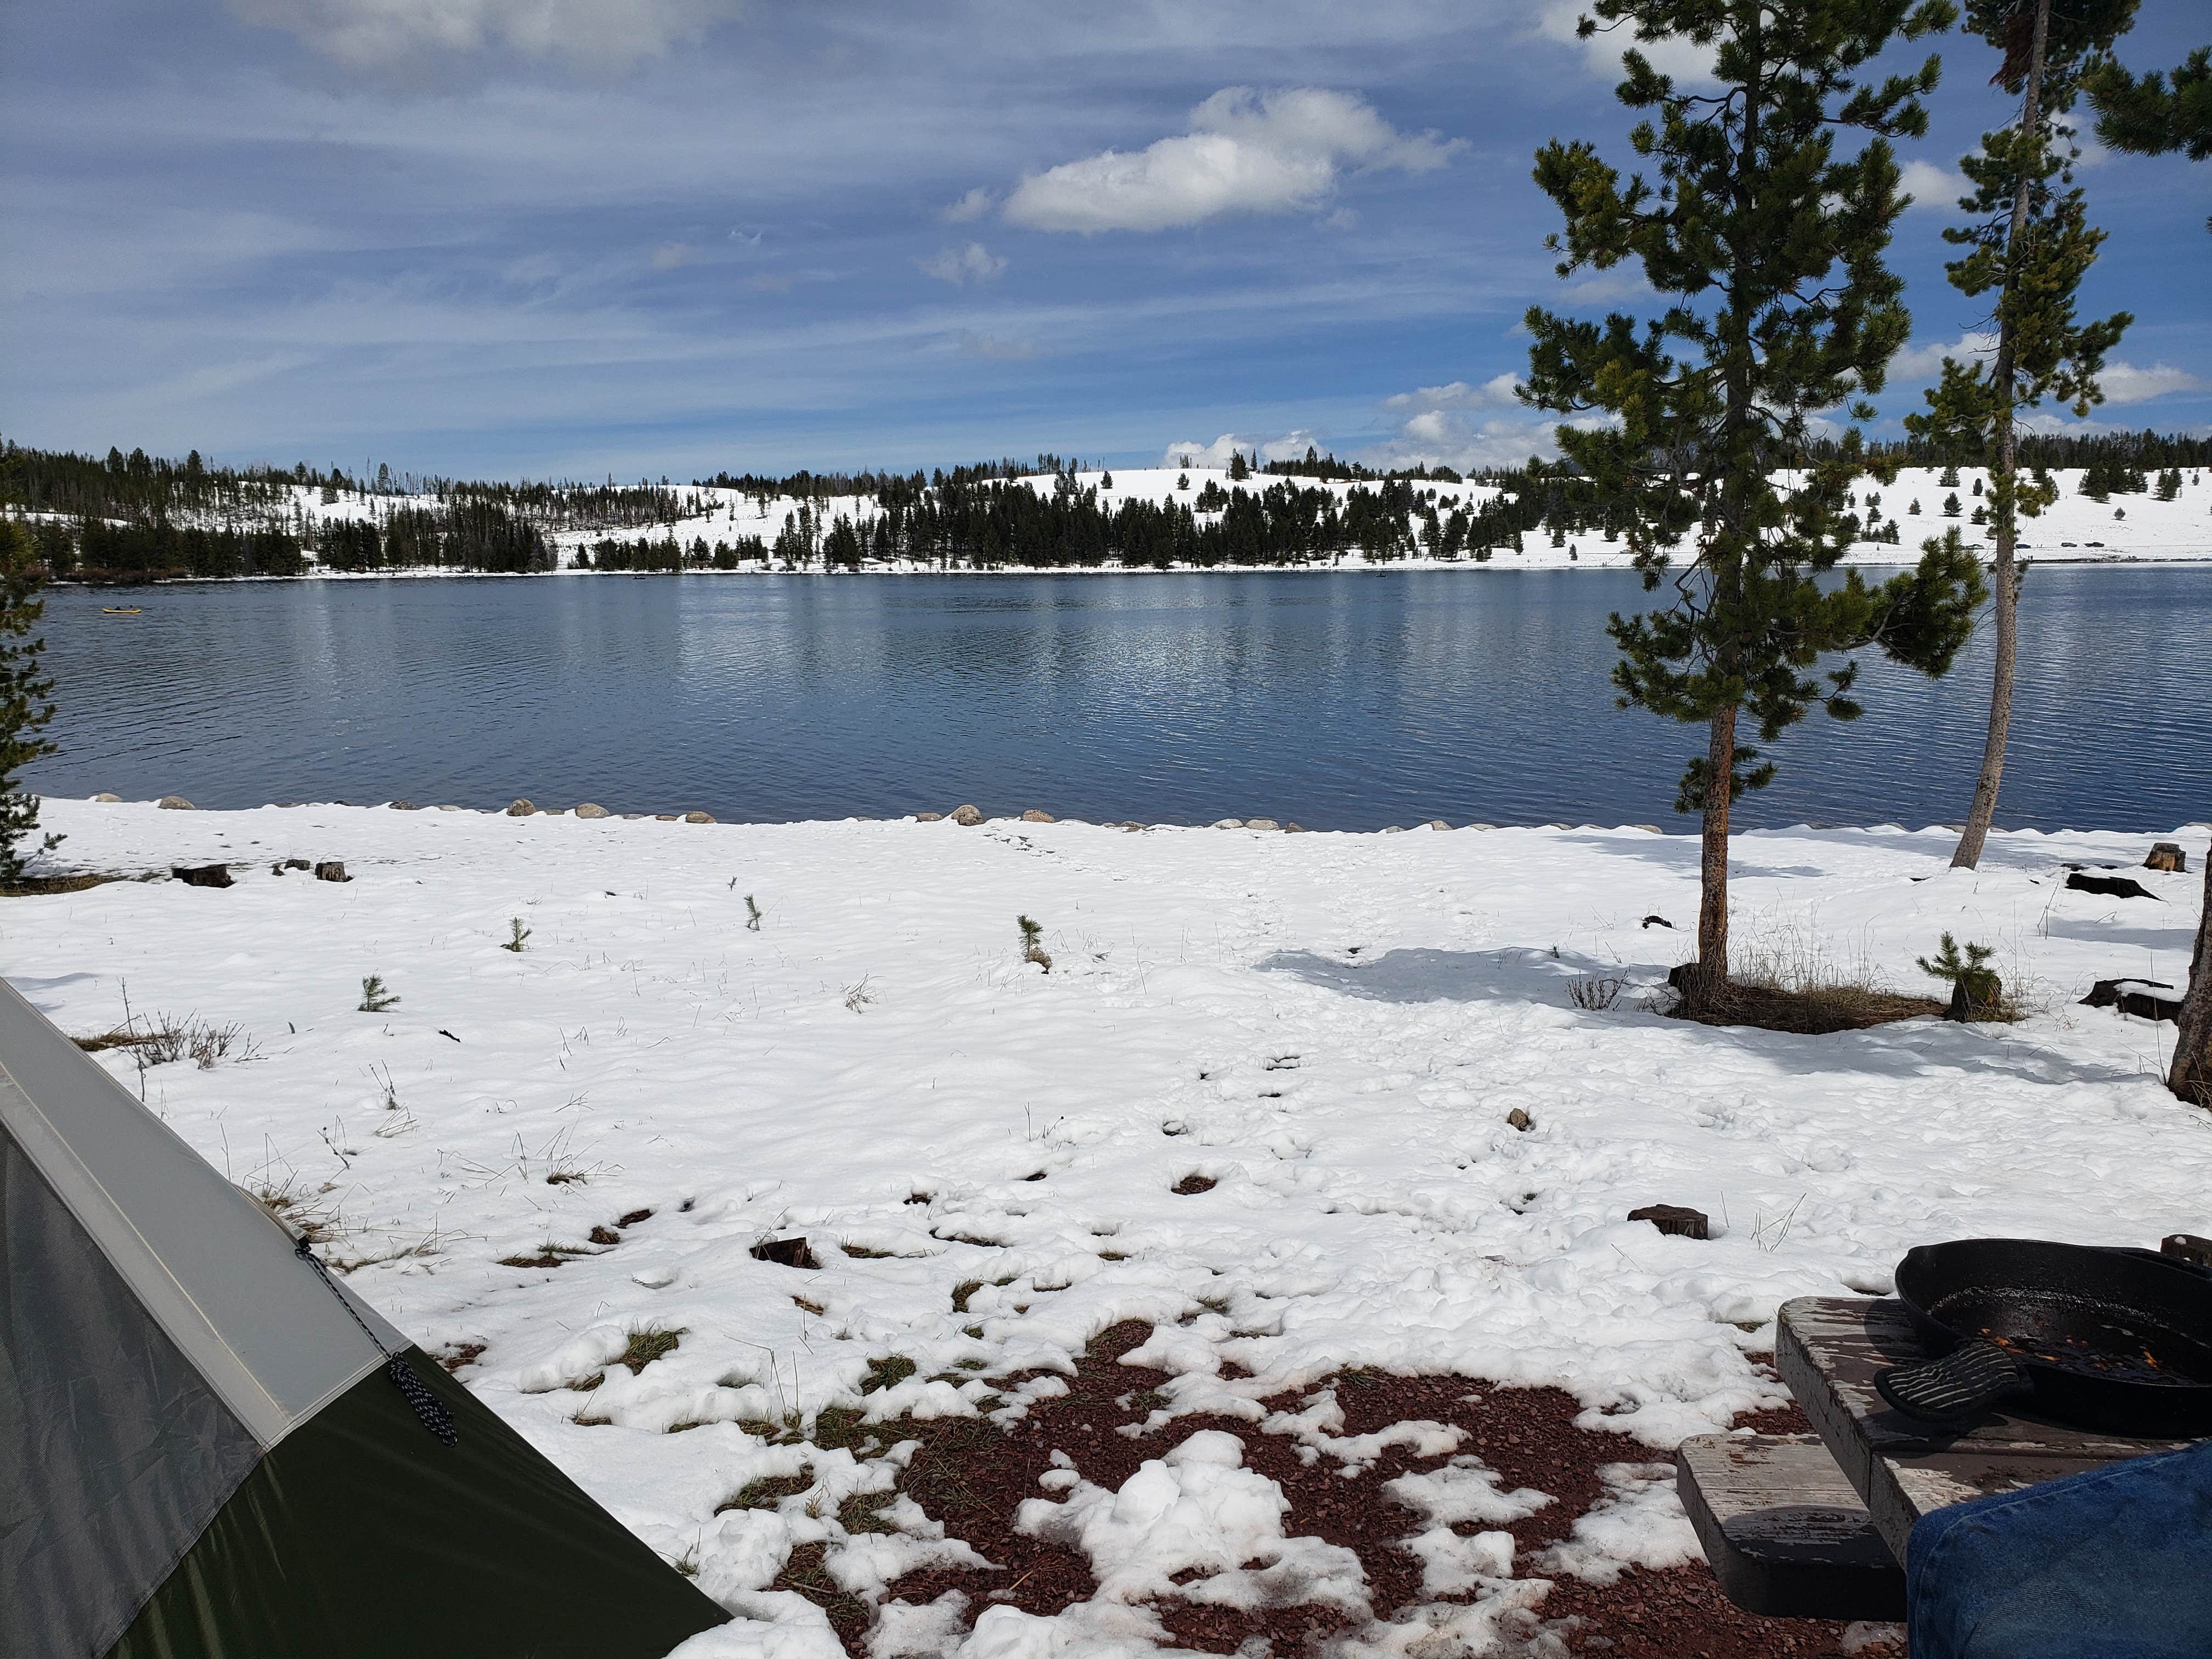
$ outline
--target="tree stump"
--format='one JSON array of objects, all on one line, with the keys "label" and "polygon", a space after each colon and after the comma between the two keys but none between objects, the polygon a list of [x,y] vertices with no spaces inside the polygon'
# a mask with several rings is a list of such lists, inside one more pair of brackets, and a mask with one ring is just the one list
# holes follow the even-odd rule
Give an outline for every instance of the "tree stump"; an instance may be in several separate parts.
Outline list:
[{"label": "tree stump", "polygon": [[313,874],[316,879],[327,882],[343,883],[351,880],[342,861],[331,860],[318,862],[313,867]]},{"label": "tree stump", "polygon": [[2154,843],[2144,862],[2144,868],[2168,872],[2186,873],[2188,868],[2186,853],[2177,842],[2161,842]]},{"label": "tree stump", "polygon": [[234,884],[226,864],[216,863],[200,866],[173,866],[172,874],[174,878],[188,885],[209,888],[228,888]]},{"label": "tree stump", "polygon": [[1663,1234],[1701,1240],[1709,1238],[1709,1221],[1705,1214],[1691,1208],[1668,1204],[1642,1206],[1630,1212],[1627,1218],[1632,1221],[1648,1221]]}]

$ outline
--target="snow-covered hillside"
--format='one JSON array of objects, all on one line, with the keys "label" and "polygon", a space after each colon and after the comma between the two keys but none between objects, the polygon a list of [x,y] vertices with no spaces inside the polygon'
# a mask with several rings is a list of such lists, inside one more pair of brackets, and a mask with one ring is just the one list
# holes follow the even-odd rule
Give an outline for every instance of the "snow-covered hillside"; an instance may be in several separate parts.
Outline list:
[{"label": "snow-covered hillside", "polygon": [[[48,800],[71,866],[125,872],[229,861],[234,888],[129,882],[0,904],[0,970],[67,1030],[86,1036],[164,1016],[235,1030],[227,1055],[137,1069],[126,1046],[100,1060],[230,1176],[323,1224],[352,1282],[643,1536],[748,1622],[700,1639],[700,1653],[837,1659],[821,1608],[773,1582],[800,1548],[871,1608],[894,1577],[963,1557],[922,1507],[842,1508],[891,1486],[909,1452],[771,1444],[781,1422],[825,1441],[830,1407],[878,1423],[1041,1412],[1093,1338],[1127,1321],[1152,1328],[1128,1362],[1163,1371],[1146,1446],[1185,1443],[1180,1416],[1232,1425],[1140,1475],[1240,1544],[1281,1528],[1272,1481],[1237,1458],[1279,1434],[1356,1474],[1363,1453],[1325,1393],[1290,1412],[1260,1406],[1353,1366],[1566,1389],[1629,1464],[1784,1395],[1760,1361],[1786,1297],[1878,1291],[1911,1244],[1988,1233],[2138,1244],[2212,1223],[2212,1122],[2158,1082],[2169,1029],[2077,1005],[2098,977],[2184,978],[2202,878],[2147,872],[2136,836],[1996,834],[1979,872],[1949,869],[1950,836],[1893,830],[1748,833],[1735,842],[1738,951],[1865,967],[1904,989],[1942,932],[1986,944],[2030,1015],[2016,1026],[1910,1023],[1824,1037],[1680,1024],[1643,1006],[1689,945],[1698,882],[1695,840],[1631,829],[1461,830],[1359,836],[993,821],[729,825],[312,806],[225,813]],[[1176,1543],[1115,1533],[1095,1443],[1064,1442],[1022,1524],[1085,1540],[1103,1587],[1139,1570],[1152,1601],[1097,1594],[1046,1619],[1018,1610],[922,1593],[879,1653],[1099,1656],[1146,1651],[1178,1595]],[[1516,1559],[1504,1532],[1428,1538],[1456,1562],[1439,1621],[1545,1609],[1543,1584],[1696,1557],[1664,1478],[1637,1476],[1565,1553]],[[1435,1475],[1486,1516],[1528,1504],[1431,1423]],[[2066,890],[2063,860],[2121,864],[2156,896],[2120,901]],[[1329,1568],[1340,1607],[1363,1606],[1358,1567],[1316,1540],[1276,1537],[1267,1548]],[[1662,1200],[1708,1212],[1712,1240],[1664,1237],[1626,1212]],[[817,1270],[755,1258],[752,1246],[804,1236]],[[289,858],[345,860],[343,885],[270,868]],[[675,1339],[635,1369],[616,1363],[637,1333]],[[1018,914],[1038,921],[1049,970],[1024,958]],[[359,1011],[369,974],[397,999],[385,1012]],[[1374,1524],[1420,1524],[1378,1502]]]},{"label": "snow-covered hillside", "polygon": [[[2077,469],[2053,472],[2062,494],[2056,506],[2023,527],[2026,557],[2040,562],[2212,561],[2212,488],[2201,471],[2184,470],[2181,493],[2170,502],[2148,494],[2118,495],[2100,503],[2080,494],[2082,473]],[[763,498],[726,488],[675,486],[683,514],[672,522],[622,528],[558,531],[551,536],[566,569],[578,553],[604,539],[634,544],[674,539],[686,547],[756,538],[772,545],[804,503],[792,495]],[[1890,486],[1863,484],[1852,493],[1863,514],[1870,497],[1879,501],[1882,521],[1898,526],[1899,542],[1861,541],[1848,556],[1855,565],[1896,564],[1917,559],[1920,541],[1957,524],[1970,545],[1986,546],[1987,532],[1970,521],[1987,477],[1983,469],[1960,468],[1956,488],[1943,486],[1939,469],[1905,468]],[[1098,504],[1109,513],[1127,500],[1194,503],[1211,485],[1223,493],[1258,492],[1278,482],[1328,491],[1341,501],[1359,486],[1347,481],[1258,477],[1237,483],[1219,469],[1148,468],[1076,474],[1080,488],[1097,490]],[[1589,532],[1554,548],[1542,534],[1528,535],[1522,550],[1498,549],[1484,566],[1466,556],[1454,562],[1472,568],[1623,568],[1629,561],[1622,547]],[[387,516],[397,508],[435,507],[433,497],[339,495],[327,503],[314,486],[293,487],[293,512],[303,525]],[[1418,484],[1442,516],[1497,498],[1498,489],[1474,483]],[[824,527],[842,515],[864,529],[882,510],[872,497],[843,496],[811,502]],[[1042,495],[1050,495],[1058,481],[1048,472],[1023,481]],[[1419,557],[1389,562],[1392,568],[1437,568],[1439,561]],[[1955,495],[1961,510],[1956,519],[1945,516],[1944,502]],[[912,564],[870,562],[866,569],[911,569]],[[1219,519],[1219,510],[1199,515],[1201,524]],[[744,569],[780,568],[751,562]]]}]

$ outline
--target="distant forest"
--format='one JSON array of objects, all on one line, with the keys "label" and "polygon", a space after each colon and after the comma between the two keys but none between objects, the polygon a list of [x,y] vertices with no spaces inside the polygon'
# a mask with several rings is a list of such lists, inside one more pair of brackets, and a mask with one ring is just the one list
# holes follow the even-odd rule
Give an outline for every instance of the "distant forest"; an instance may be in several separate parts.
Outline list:
[{"label": "distant forest", "polygon": [[[556,568],[556,535],[597,536],[570,557],[575,567],[636,573],[769,567],[852,570],[871,562],[907,561],[950,569],[1296,566],[1334,562],[1353,552],[1383,562],[1412,556],[1483,561],[1537,534],[1559,547],[1581,536],[1619,540],[1625,510],[1562,463],[1539,461],[1473,476],[1501,492],[1476,507],[1460,506],[1434,486],[1462,481],[1448,468],[1378,472],[1310,450],[1301,462],[1233,458],[1229,490],[1212,477],[1167,501],[1104,501],[1076,461],[1048,454],[930,471],[728,475],[691,481],[485,483],[391,472],[357,478],[337,470],[211,467],[196,451],[179,462],[111,449],[105,459],[0,444],[0,511],[23,516],[52,578],[118,584],[191,577],[298,576],[312,556],[323,568],[355,572],[424,568],[528,574]],[[2212,440],[2144,433],[2091,439],[2024,437],[2021,461],[2033,469],[2085,468],[2084,491],[2101,497],[2151,488],[2151,473],[2212,464]],[[679,539],[674,527],[705,513],[702,488],[799,503],[771,544],[757,536]],[[1973,459],[1911,441],[1875,448],[1902,465],[1971,465]],[[368,503],[366,517],[318,520],[295,505],[300,487],[316,490],[325,505],[349,496]],[[1899,526],[1869,514],[1863,536],[1896,541]],[[1048,495],[1018,481],[1038,474],[1054,477]],[[655,526],[667,527],[659,539],[614,537]],[[1350,481],[1342,495],[1319,484]]]}]

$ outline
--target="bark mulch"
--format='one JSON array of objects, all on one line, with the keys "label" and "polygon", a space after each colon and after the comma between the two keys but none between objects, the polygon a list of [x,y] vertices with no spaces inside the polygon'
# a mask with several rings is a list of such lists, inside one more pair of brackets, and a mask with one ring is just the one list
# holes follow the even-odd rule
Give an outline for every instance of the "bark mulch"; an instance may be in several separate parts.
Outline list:
[{"label": "bark mulch", "polygon": [[[1066,1452],[1085,1479],[1109,1490],[1196,1431],[1220,1427],[1243,1442],[1246,1465],[1277,1481],[1291,1504],[1285,1530],[1348,1547],[1360,1557],[1379,1619],[1422,1601],[1419,1562],[1396,1543],[1415,1529],[1416,1516],[1382,1498],[1381,1484],[1410,1470],[1435,1468],[1447,1460],[1389,1449],[1367,1471],[1348,1478],[1334,1458],[1301,1463],[1293,1442],[1237,1419],[1184,1415],[1150,1436],[1133,1437],[1114,1431],[1145,1420],[1166,1374],[1118,1363],[1149,1335],[1149,1327],[1131,1322],[1101,1334],[1062,1395],[1042,1402],[1011,1431],[974,1419],[899,1425],[898,1435],[923,1442],[900,1486],[995,1568],[917,1572],[894,1583],[887,1597],[921,1605],[952,1589],[964,1592],[976,1610],[1000,1601],[1048,1616],[1091,1595],[1095,1584],[1083,1555],[1014,1532],[1012,1521],[1021,1502],[1043,1494],[1037,1482],[1055,1449]],[[1596,1471],[1605,1463],[1664,1460],[1620,1436],[1576,1429],[1577,1402],[1555,1389],[1507,1389],[1460,1376],[1406,1376],[1354,1370],[1312,1385],[1335,1389],[1349,1437],[1414,1419],[1453,1424],[1468,1431],[1461,1447],[1500,1474],[1504,1487],[1533,1486],[1555,1500],[1512,1527],[1523,1576],[1543,1577],[1528,1556],[1566,1536],[1605,1490]],[[1536,1613],[1571,1653],[1627,1659],[1841,1659],[1846,1626],[1822,1621],[1759,1619],[1730,1605],[1702,1562],[1662,1571],[1631,1570],[1607,1588],[1559,1576]],[[1154,1608],[1176,1643],[1205,1653],[1254,1652],[1299,1656],[1346,1622],[1336,1610],[1308,1605],[1252,1612],[1165,1602]],[[864,1656],[870,1618],[848,1598],[830,1606],[818,1560],[806,1559],[776,1582],[823,1604],[849,1653]],[[1744,1419],[1759,1432],[1807,1431],[1792,1407]],[[1855,1659],[1884,1659],[1899,1650],[1860,1645]],[[1303,1394],[1267,1402],[1293,1413]]]}]

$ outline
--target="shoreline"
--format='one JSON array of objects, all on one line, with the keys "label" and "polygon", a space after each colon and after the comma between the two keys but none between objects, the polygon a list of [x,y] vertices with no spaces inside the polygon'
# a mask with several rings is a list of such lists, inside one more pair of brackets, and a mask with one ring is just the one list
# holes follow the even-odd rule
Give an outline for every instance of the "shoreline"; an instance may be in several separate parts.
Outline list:
[{"label": "shoreline", "polygon": [[[433,568],[368,571],[306,570],[295,576],[176,577],[101,584],[66,578],[49,581],[46,591],[118,592],[161,587],[220,587],[249,584],[459,580],[538,580],[548,577],[650,580],[693,577],[750,579],[771,577],[849,578],[983,578],[1313,575],[1425,574],[1449,572],[1529,574],[1600,572],[1634,574],[1635,566],[1623,556],[1530,561],[1523,555],[1510,556],[1516,562],[1421,559],[1300,565],[1136,566],[1105,565],[1007,568],[987,570],[941,568],[932,566],[874,566],[849,570],[690,568],[675,571],[605,571],[561,567],[535,573]],[[2212,568],[2212,545],[2202,550],[2167,555],[2116,553],[2110,556],[2029,556],[2022,563],[2063,567]],[[1849,552],[1836,568],[1868,570],[1911,570],[1915,560],[1864,557]]]},{"label": "shoreline", "polygon": [[[222,817],[302,810],[461,814],[474,817],[568,818],[592,823],[672,823],[738,830],[825,829],[858,825],[945,823],[955,828],[1028,830],[1051,825],[1123,832],[1240,830],[1260,836],[1291,835],[1351,837],[1458,831],[1618,835],[1632,833],[1679,840],[1696,840],[1701,833],[1694,823],[1677,830],[1650,823],[1449,822],[1441,817],[1369,829],[1309,828],[1287,818],[1224,817],[1203,822],[1087,819],[1032,808],[986,814],[965,802],[945,810],[817,818],[720,818],[698,808],[675,811],[619,811],[589,801],[562,806],[539,806],[521,797],[507,807],[394,800],[371,802],[283,800],[244,806],[202,807],[178,795],[131,799],[106,792],[90,796],[41,793],[33,787],[26,791],[43,805],[136,807]],[[1730,839],[1848,834],[1889,837],[1958,835],[1962,825],[1934,821],[1916,828],[1890,819],[1866,824],[1803,820],[1792,823],[1731,828]],[[2190,836],[2212,835],[2212,818],[2166,826],[1991,826],[1991,834],[2046,838],[2090,836]]]}]

